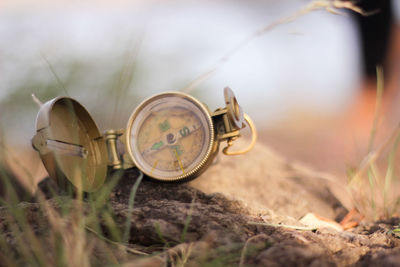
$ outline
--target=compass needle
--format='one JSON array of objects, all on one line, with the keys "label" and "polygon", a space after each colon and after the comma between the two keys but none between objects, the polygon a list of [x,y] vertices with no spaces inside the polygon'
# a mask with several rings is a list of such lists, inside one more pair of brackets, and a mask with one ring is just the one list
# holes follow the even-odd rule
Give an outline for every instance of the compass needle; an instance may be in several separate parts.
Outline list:
[{"label": "compass needle", "polygon": [[205,170],[210,164],[218,152],[220,142],[227,141],[229,145],[240,136],[239,130],[244,127],[243,113],[234,96],[233,92],[229,89],[225,89],[225,99],[226,107],[218,109],[214,112],[210,112],[206,106],[191,96],[177,92],[168,92],[159,94],[149,98],[141,103],[132,114],[128,122],[126,140],[128,151],[135,166],[153,179],[172,182],[183,180],[193,179]]},{"label": "compass needle", "polygon": [[163,141],[158,142],[154,143],[152,147],[151,146],[151,150],[157,150],[161,148],[164,144]]},{"label": "compass needle", "polygon": [[[67,179],[75,186],[86,192],[92,192],[98,190],[105,182],[109,169],[117,170],[135,167],[152,179],[168,182],[187,181],[197,177],[210,166],[218,153],[221,143],[226,141],[227,145],[221,151],[226,155],[237,155],[246,153],[253,147],[257,138],[257,133],[251,118],[244,114],[233,93],[228,87],[224,89],[225,106],[212,112],[202,103],[190,95],[178,92],[166,92],[155,95],[142,102],[131,114],[126,129],[110,129],[101,134],[94,120],[83,106],[74,99],[67,97],[57,97],[41,105],[36,121],[36,133],[32,139],[32,146],[39,154],[50,176],[58,182],[61,186],[65,186],[61,179]],[[252,136],[251,142],[246,149],[230,151],[234,141],[240,137],[240,130],[246,126],[250,128]],[[124,135],[125,141],[120,140]]]},{"label": "compass needle", "polygon": [[[207,109],[199,102],[191,97],[177,93],[165,93],[151,98],[141,104],[132,115],[128,127],[128,150],[131,154],[135,164],[139,168],[150,176],[161,180],[172,181],[182,179],[196,173],[210,155],[214,139],[214,135],[212,121]],[[137,139],[145,135],[147,135],[148,142],[144,143],[138,143]]]}]

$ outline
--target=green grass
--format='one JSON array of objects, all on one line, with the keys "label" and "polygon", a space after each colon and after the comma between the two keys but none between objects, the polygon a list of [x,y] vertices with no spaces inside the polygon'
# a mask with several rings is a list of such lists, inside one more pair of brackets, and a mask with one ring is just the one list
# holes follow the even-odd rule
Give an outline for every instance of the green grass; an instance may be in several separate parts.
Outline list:
[{"label": "green grass", "polygon": [[[114,175],[100,190],[89,195],[86,201],[82,193],[75,191],[73,195],[59,196],[54,196],[50,203],[41,193],[37,195],[37,204],[33,204],[38,210],[26,210],[24,204],[20,202],[16,193],[9,181],[10,177],[1,176],[9,196],[7,200],[2,200],[0,211],[5,219],[1,221],[0,246],[1,259],[10,266],[16,265],[20,266],[27,264],[34,266],[91,266],[96,258],[91,256],[94,251],[100,250],[102,260],[101,264],[121,264],[130,257],[120,256],[121,252],[140,255],[147,254],[130,248],[123,242],[123,232],[127,230],[117,223],[114,217],[112,209],[109,204],[109,196],[119,179],[118,175]],[[128,222],[131,218],[127,216],[125,225],[131,226]],[[138,183],[133,186],[137,188]]]},{"label": "green grass", "polygon": [[129,243],[130,234],[131,224],[131,219],[133,210],[134,202],[134,201],[138,187],[143,178],[143,174],[141,171],[140,174],[137,180],[133,186],[130,193],[128,205],[128,215],[126,220],[124,233],[123,236],[122,242],[126,244]]},{"label": "green grass", "polygon": [[[109,202],[110,195],[120,179],[122,174],[118,172],[111,176],[99,190],[86,196],[82,191],[69,191],[61,197],[55,191],[51,202],[38,192],[36,217],[29,212],[21,201],[11,182],[13,178],[5,170],[0,170],[0,177],[7,192],[7,198],[0,200],[0,213],[5,217],[0,223],[0,263],[9,266],[118,266],[137,258],[144,259],[158,258],[168,266],[184,266],[193,259],[201,266],[215,266],[244,265],[246,257],[251,257],[258,248],[248,242],[205,249],[202,255],[195,257],[195,243],[186,243],[195,203],[193,199],[179,238],[179,243],[175,244],[165,239],[158,225],[154,227],[160,241],[164,246],[151,255],[133,248],[129,244],[132,214],[136,193],[143,176],[139,177],[131,189],[128,204],[128,215],[124,224],[119,223],[114,216],[112,208]],[[79,74],[84,66],[71,64],[73,68],[67,77],[59,77],[55,67],[44,57],[50,71],[55,78],[53,82],[46,84],[30,82],[12,93],[2,107],[16,112],[15,103],[28,107],[24,111],[31,112],[36,111],[36,106],[26,98],[35,88],[37,97],[43,100],[62,94],[73,95],[75,91],[68,86],[79,84]],[[341,1],[315,1],[294,14],[279,20],[255,32],[217,62],[217,68],[206,71],[182,90],[187,92],[191,90],[211,75],[235,53],[251,41],[281,24],[290,22],[301,16],[320,9],[347,8]],[[114,79],[107,94],[99,94],[103,97],[114,97],[113,112],[107,112],[112,123],[121,115],[123,102],[134,80],[134,72],[136,68],[136,48],[133,52],[129,51],[125,55],[125,61],[121,68],[112,75]],[[395,177],[394,170],[395,154],[400,138],[400,134],[395,137],[395,143],[390,154],[383,192],[385,201],[384,207],[387,216],[398,210],[399,198],[393,205],[387,197],[392,186],[392,182]],[[368,179],[371,196],[376,193],[376,181],[378,172],[373,164],[368,164]],[[33,176],[27,168],[7,151],[3,141],[0,150],[4,157],[11,158],[25,173],[27,179],[33,180]],[[371,134],[371,153],[377,127],[376,121]],[[375,199],[371,198],[370,203],[373,207],[374,217],[377,213]],[[45,227],[36,226],[32,219],[41,219],[35,223]],[[173,249],[180,245],[178,253]]]},{"label": "green grass", "polygon": [[395,185],[400,182],[395,172],[396,166],[396,155],[398,151],[400,139],[400,126],[397,127],[387,140],[378,146],[375,145],[376,141],[376,135],[379,128],[379,123],[382,118],[381,112],[382,98],[384,85],[382,80],[384,80],[382,67],[377,67],[377,87],[376,108],[368,145],[368,154],[361,163],[358,169],[349,171],[347,173],[349,177],[349,187],[352,194],[354,206],[369,219],[376,220],[379,218],[388,218],[394,215],[398,215],[400,211],[399,207],[400,199],[399,195],[396,191]]}]

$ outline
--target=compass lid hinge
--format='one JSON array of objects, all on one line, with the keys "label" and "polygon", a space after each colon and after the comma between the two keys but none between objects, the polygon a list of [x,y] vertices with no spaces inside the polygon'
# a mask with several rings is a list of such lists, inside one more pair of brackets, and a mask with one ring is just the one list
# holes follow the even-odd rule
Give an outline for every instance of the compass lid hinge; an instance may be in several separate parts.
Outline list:
[{"label": "compass lid hinge", "polygon": [[110,130],[106,130],[104,133],[104,140],[105,138],[108,154],[108,166],[115,170],[124,168],[123,167],[123,152],[119,151],[118,146],[118,139],[122,134],[123,136],[123,130],[116,130],[112,129]]},{"label": "compass lid hinge", "polygon": [[212,115],[212,117],[216,134],[216,138],[219,142],[224,141],[229,139],[230,140],[240,137],[240,128],[237,127],[233,124],[231,122],[228,115],[228,110],[229,109],[226,108],[222,109],[217,109]]}]

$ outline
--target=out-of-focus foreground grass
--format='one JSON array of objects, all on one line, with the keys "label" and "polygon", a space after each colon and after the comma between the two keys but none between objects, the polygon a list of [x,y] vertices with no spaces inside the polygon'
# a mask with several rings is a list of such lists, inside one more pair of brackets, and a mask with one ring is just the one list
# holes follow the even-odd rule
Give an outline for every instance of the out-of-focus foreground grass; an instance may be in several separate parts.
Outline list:
[{"label": "out-of-focus foreground grass", "polygon": [[[19,150],[18,144],[13,144],[13,135],[18,135],[18,131],[30,131],[30,135],[34,135],[34,119],[38,110],[37,104],[32,101],[31,94],[34,93],[42,102],[61,95],[74,97],[88,109],[101,129],[124,127],[130,113],[146,94],[134,84],[147,77],[145,64],[135,57],[136,49],[128,46],[128,49],[118,51],[112,56],[102,61],[88,62],[77,59],[54,61],[43,56],[43,69],[47,70],[47,78],[40,77],[45,71],[33,72],[25,78],[24,82],[0,102],[1,148],[2,178],[7,197],[2,202],[1,212],[8,212],[9,227],[8,231],[13,235],[15,246],[11,246],[6,234],[0,233],[1,255],[7,265],[18,265],[28,262],[34,266],[58,265],[73,266],[88,266],[92,263],[90,257],[94,244],[102,240],[111,243],[117,247],[114,252],[105,247],[105,259],[100,265],[119,263],[114,254],[121,250],[128,251],[122,229],[116,228],[107,200],[109,194],[118,178],[112,179],[86,202],[82,202],[82,193],[72,198],[55,197],[54,201],[58,202],[59,210],[53,210],[39,194],[38,209],[46,212],[50,223],[49,237],[45,242],[36,237],[26,215],[19,206],[20,199],[10,181],[15,173],[30,190],[34,190],[38,179],[43,178],[46,174],[35,151],[26,149],[29,139],[25,143],[24,149]],[[366,176],[360,177],[365,181],[352,189],[356,205],[366,213],[373,212],[373,219],[382,216],[390,216],[399,212],[399,198],[393,189],[394,201],[388,201],[389,192],[398,179],[394,172],[395,158],[398,140],[397,136],[391,146],[385,175],[379,175],[375,165],[368,165]],[[377,191],[383,192],[384,208],[378,208],[375,199]],[[182,88],[194,77],[185,77],[175,88]],[[101,233],[105,224],[110,236],[104,237]],[[383,181],[383,189],[378,188],[377,184]],[[14,256],[18,254],[23,256],[19,259]],[[102,227],[99,222],[104,222]]]}]

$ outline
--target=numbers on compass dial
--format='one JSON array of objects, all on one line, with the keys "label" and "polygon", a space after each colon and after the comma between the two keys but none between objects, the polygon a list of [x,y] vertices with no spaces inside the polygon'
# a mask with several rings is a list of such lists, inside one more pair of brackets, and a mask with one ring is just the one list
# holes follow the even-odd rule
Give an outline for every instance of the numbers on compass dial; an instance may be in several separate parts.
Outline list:
[{"label": "numbers on compass dial", "polygon": [[192,111],[178,107],[167,107],[163,110],[151,113],[144,121],[138,133],[138,137],[137,145],[142,156],[146,162],[154,168],[167,171],[181,171],[184,173],[187,168],[196,158],[200,152],[204,142],[204,129],[201,125],[200,121]]},{"label": "numbers on compass dial", "polygon": [[148,175],[152,177],[171,179],[184,176],[194,171],[208,154],[210,149],[212,132],[208,115],[204,109],[190,99],[179,95],[169,95],[145,102],[143,107],[139,110],[133,123],[131,133],[131,144],[134,144],[132,150],[138,167]]}]

